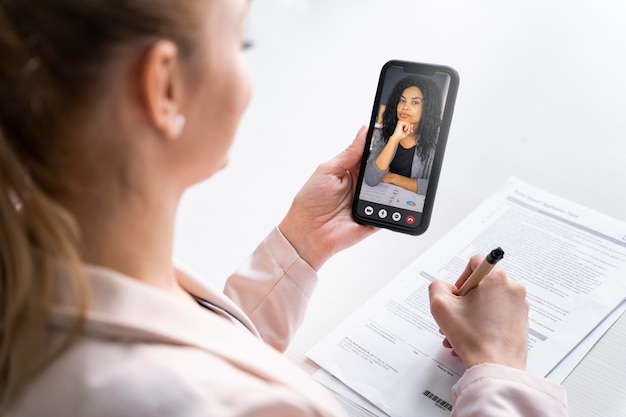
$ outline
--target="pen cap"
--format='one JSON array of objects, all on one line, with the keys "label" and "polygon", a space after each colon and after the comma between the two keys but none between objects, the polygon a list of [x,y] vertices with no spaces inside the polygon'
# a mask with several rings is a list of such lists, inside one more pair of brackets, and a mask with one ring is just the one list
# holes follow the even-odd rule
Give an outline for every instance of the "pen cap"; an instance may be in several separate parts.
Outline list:
[{"label": "pen cap", "polygon": [[499,247],[497,248],[492,250],[486,257],[487,263],[488,261],[491,265],[496,263],[503,258],[504,254],[504,251]]}]

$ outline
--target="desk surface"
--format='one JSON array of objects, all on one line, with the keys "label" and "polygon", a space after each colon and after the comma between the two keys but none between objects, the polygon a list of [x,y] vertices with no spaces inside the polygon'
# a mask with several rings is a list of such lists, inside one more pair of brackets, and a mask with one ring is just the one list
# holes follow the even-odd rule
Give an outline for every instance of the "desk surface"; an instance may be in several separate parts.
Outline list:
[{"label": "desk surface", "polygon": [[[268,0],[251,3],[249,33],[255,45],[248,55],[255,92],[239,130],[228,168],[186,193],[177,220],[176,255],[219,286],[285,213],[294,195],[320,161],[328,159],[346,147],[360,126],[368,123],[380,67],[390,58],[445,64],[458,69],[461,83],[430,229],[423,236],[413,237],[382,231],[358,245],[335,256],[320,272],[320,280],[306,320],[287,354],[308,370],[315,369],[303,353],[464,217],[510,175],[626,222],[626,52],[626,2],[517,0],[505,2],[483,0],[473,1],[351,0],[333,1],[293,0]],[[626,315],[613,326],[564,383],[568,390],[571,417],[626,414]],[[362,410],[347,404],[352,415],[364,415]]]}]

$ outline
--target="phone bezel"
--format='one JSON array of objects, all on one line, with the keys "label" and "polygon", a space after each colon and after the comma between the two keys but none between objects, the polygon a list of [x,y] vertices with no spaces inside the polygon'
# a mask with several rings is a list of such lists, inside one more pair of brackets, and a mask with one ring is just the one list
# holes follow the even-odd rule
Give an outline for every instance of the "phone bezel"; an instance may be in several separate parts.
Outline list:
[{"label": "phone bezel", "polygon": [[[374,226],[412,235],[421,235],[429,228],[431,218],[442,165],[459,85],[459,76],[456,70],[448,66],[443,65],[396,60],[391,60],[384,64],[381,69],[370,119],[369,128],[366,140],[352,206],[352,213],[354,220],[361,224]],[[392,222],[380,219],[373,216],[367,217],[360,214],[358,210],[359,197],[364,178],[366,164],[369,157],[371,144],[380,106],[380,102],[386,78],[387,72],[392,67],[401,67],[405,72],[420,75],[433,75],[438,72],[447,74],[449,78],[449,84],[444,106],[441,123],[427,191],[425,195],[423,209],[418,219],[412,226],[401,222]]]}]

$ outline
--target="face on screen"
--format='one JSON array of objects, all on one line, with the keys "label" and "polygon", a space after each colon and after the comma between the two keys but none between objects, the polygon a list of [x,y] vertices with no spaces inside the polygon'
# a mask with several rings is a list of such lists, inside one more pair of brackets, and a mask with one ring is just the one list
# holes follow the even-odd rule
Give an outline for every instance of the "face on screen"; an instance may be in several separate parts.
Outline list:
[{"label": "face on screen", "polygon": [[454,100],[459,80],[454,70],[445,67],[396,61],[392,61],[384,66],[380,78],[371,119],[353,211],[353,215],[357,221],[411,234],[423,233],[428,225],[451,117]]}]

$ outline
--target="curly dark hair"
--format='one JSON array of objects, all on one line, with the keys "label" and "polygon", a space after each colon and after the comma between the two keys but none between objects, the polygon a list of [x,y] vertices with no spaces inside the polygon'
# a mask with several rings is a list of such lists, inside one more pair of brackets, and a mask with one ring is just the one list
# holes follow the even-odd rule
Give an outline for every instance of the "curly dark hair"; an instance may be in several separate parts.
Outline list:
[{"label": "curly dark hair", "polygon": [[422,160],[426,160],[429,156],[431,151],[435,148],[441,122],[441,94],[439,88],[432,80],[423,78],[415,75],[411,75],[401,79],[396,83],[389,96],[382,120],[382,135],[386,143],[393,133],[398,120],[397,115],[397,107],[404,90],[410,87],[414,86],[420,89],[424,97],[421,122],[420,121],[417,134],[419,139],[416,151],[419,156]]}]

